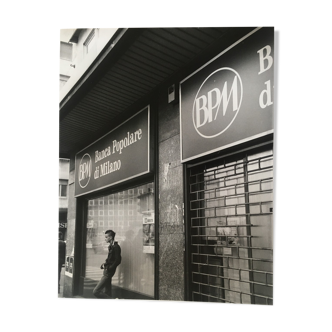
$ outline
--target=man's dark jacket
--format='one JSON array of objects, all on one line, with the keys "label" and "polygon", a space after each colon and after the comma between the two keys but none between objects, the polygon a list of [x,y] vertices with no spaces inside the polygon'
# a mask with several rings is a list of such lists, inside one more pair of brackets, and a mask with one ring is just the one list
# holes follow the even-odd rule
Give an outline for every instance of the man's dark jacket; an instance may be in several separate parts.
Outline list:
[{"label": "man's dark jacket", "polygon": [[106,275],[113,276],[116,270],[116,268],[121,262],[121,249],[117,242],[112,243],[114,244],[108,247],[109,253],[108,251],[108,256],[104,264],[104,275]]}]

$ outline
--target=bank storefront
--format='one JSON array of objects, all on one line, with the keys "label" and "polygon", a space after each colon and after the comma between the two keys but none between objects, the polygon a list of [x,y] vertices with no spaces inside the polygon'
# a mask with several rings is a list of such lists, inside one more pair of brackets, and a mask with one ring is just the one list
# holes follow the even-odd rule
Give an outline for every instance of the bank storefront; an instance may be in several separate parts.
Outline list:
[{"label": "bank storefront", "polygon": [[147,106],[116,128],[100,139],[76,154],[76,165],[75,196],[81,198],[83,211],[84,226],[80,234],[82,245],[81,260],[78,265],[80,273],[78,280],[81,296],[88,298],[93,297],[92,291],[101,277],[101,271],[100,266],[108,255],[108,245],[105,241],[105,231],[112,228],[116,233],[115,239],[119,244],[122,250],[122,261],[112,280],[114,291],[114,296],[120,298],[154,299],[155,239],[155,189],[150,160],[150,108]]},{"label": "bank storefront", "polygon": [[190,300],[199,301],[265,304],[272,304],[272,273],[273,251],[272,237],[273,185],[273,29],[261,29],[245,37],[228,50],[217,57],[181,82],[180,86],[181,140],[182,162],[186,164],[187,242],[189,279],[188,284],[188,295]]},{"label": "bank storefront", "polygon": [[[126,118],[108,131],[79,150],[71,158],[71,191],[68,224],[69,243],[74,249],[67,257],[73,264],[72,274],[67,273],[65,295],[92,298],[92,291],[102,275],[100,267],[107,255],[107,246],[104,240],[105,230],[112,229],[122,250],[122,260],[112,280],[114,298],[126,299],[144,299],[232,303],[273,304],[273,222],[274,56],[274,28],[229,28],[224,30],[197,29],[143,29],[131,42],[129,49],[131,57],[124,57],[128,64],[146,48],[155,47],[145,54],[148,62],[139,69],[143,78],[133,75],[126,87],[128,98],[132,90],[129,84],[137,83],[136,95],[143,88],[139,84],[148,85],[181,62],[181,57],[199,47],[203,49],[187,66],[185,62],[150,93],[132,105]],[[112,77],[97,80],[104,92]],[[201,45],[208,38],[214,40],[206,49]],[[96,100],[105,94],[98,94],[92,89],[91,96]],[[184,33],[191,41],[191,45],[184,43]],[[180,45],[187,48],[178,53]],[[112,89],[108,94],[118,97]],[[171,50],[176,40],[179,44]],[[166,55],[170,57],[158,63]],[[163,44],[164,53],[159,52]]]}]

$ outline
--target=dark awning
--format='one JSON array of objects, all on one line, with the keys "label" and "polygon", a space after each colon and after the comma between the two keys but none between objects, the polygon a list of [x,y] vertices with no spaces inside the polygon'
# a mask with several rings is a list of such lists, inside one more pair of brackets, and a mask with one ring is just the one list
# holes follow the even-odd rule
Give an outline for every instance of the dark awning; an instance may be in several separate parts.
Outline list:
[{"label": "dark awning", "polygon": [[116,120],[134,105],[152,95],[159,87],[168,82],[171,78],[187,76],[194,66],[200,66],[206,61],[229,46],[255,28],[136,28],[134,29],[119,29],[115,35],[78,82],[60,102],[60,157],[69,158],[71,154],[83,148],[112,129]]}]

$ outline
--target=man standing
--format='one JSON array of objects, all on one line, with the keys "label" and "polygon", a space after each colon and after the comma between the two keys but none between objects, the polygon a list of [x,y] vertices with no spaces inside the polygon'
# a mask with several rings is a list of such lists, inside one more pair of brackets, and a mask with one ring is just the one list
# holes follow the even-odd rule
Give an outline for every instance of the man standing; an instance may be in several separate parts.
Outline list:
[{"label": "man standing", "polygon": [[[111,230],[107,230],[105,233],[105,242],[109,243],[108,252],[108,256],[104,263],[99,268],[104,269],[102,278],[94,289],[92,294],[97,298],[111,298],[112,292],[112,278],[116,271],[117,266],[121,263],[121,249],[117,242],[114,241],[115,236],[115,232]],[[105,290],[103,293],[103,288]]]}]

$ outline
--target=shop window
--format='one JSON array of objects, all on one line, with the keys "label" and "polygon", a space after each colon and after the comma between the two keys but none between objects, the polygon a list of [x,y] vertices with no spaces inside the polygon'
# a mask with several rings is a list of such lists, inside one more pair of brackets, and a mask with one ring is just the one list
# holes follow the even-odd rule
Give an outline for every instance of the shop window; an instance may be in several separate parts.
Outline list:
[{"label": "shop window", "polygon": [[[130,200],[124,202],[123,192],[107,196],[102,199],[111,202],[112,208],[108,205],[98,206],[99,212],[108,215],[108,220],[104,220],[101,214],[94,217],[94,222],[87,225],[88,230],[86,240],[86,263],[85,278],[91,283],[97,284],[102,275],[100,268],[101,264],[107,256],[107,246],[105,243],[104,234],[106,230],[111,229],[115,231],[116,235],[115,239],[119,244],[122,250],[122,261],[113,278],[112,283],[114,286],[125,289],[127,294],[133,292],[133,298],[137,298],[137,294],[141,294],[145,296],[154,297],[154,267],[155,263],[154,248],[154,193],[147,190],[147,185],[126,190],[125,193],[133,193]],[[93,212],[93,206],[91,206],[89,201],[88,208],[89,214]],[[146,194],[139,196],[138,192]],[[148,186],[153,187],[153,182]],[[131,208],[127,207],[131,204]]]}]

